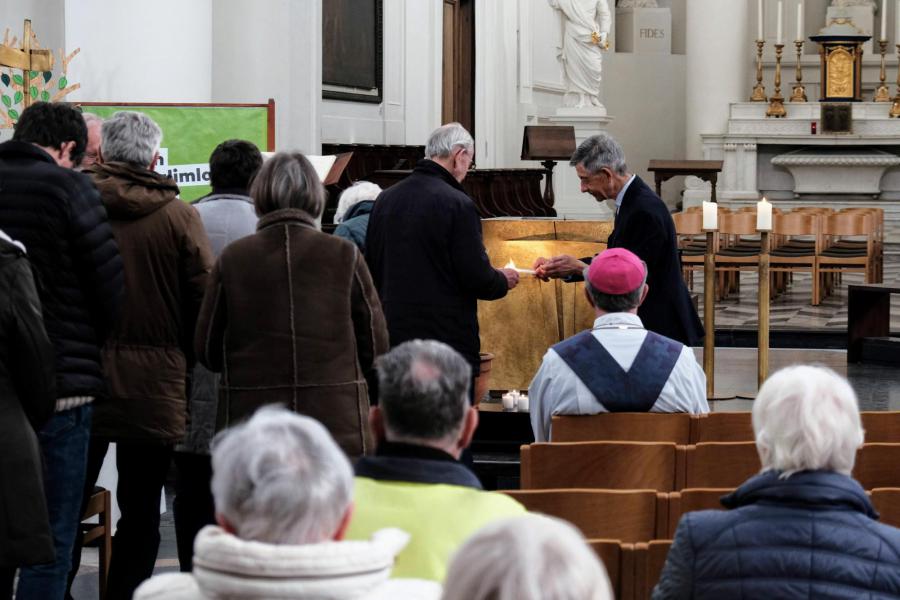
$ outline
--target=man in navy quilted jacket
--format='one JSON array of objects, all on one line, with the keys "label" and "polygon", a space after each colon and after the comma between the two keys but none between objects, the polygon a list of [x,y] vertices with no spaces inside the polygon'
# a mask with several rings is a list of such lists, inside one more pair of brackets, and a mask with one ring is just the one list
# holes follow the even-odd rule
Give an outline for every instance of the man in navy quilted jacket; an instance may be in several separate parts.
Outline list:
[{"label": "man in navy quilted jacket", "polygon": [[660,580],[653,593],[653,599],[789,598],[900,598],[900,530],[877,522],[878,515],[861,486],[850,476],[863,435],[856,395],[846,380],[826,368],[794,365],[775,374],[764,383],[753,406],[753,427],[763,470],[721,501],[728,511],[702,511],[686,513],[681,519]]}]

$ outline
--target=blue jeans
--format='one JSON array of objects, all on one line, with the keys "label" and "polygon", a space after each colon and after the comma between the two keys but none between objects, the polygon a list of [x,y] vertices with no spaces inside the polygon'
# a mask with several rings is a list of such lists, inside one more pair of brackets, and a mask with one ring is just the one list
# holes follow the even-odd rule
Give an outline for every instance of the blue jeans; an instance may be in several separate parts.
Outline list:
[{"label": "blue jeans", "polygon": [[88,445],[90,439],[92,406],[86,405],[57,413],[51,418],[38,434],[45,464],[45,491],[56,556],[54,563],[21,568],[16,598],[20,600],[62,600],[65,593],[71,561],[72,546],[78,529],[85,475]]}]

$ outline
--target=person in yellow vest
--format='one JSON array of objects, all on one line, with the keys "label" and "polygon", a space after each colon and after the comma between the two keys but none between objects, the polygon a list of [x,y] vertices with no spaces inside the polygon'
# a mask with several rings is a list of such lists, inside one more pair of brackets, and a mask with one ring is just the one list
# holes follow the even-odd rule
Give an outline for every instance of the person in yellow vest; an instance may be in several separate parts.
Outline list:
[{"label": "person in yellow vest", "polygon": [[368,539],[374,531],[387,527],[395,527],[410,533],[411,541],[397,557],[392,577],[443,581],[452,553],[473,533],[488,523],[499,519],[525,514],[525,507],[506,495],[483,491],[478,478],[457,459],[471,441],[478,422],[478,412],[467,403],[471,369],[463,357],[447,345],[436,341],[411,340],[400,345],[378,359],[379,405],[370,411],[368,418],[378,445],[375,456],[364,457],[356,464],[356,509],[347,534],[348,539]]}]

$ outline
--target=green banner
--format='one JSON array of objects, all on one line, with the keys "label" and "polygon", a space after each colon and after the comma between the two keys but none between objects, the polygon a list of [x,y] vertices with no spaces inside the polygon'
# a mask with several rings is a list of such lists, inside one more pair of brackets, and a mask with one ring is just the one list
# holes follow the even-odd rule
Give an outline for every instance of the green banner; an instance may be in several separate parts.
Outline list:
[{"label": "green banner", "polygon": [[217,145],[227,139],[242,139],[255,143],[262,152],[267,149],[267,107],[179,106],[126,106],[104,105],[83,107],[84,112],[95,114],[103,118],[111,117],[115,112],[125,110],[138,111],[151,117],[163,131],[160,153],[160,160],[155,170],[176,180],[181,190],[181,199],[188,202],[210,193],[208,161],[210,155]]}]

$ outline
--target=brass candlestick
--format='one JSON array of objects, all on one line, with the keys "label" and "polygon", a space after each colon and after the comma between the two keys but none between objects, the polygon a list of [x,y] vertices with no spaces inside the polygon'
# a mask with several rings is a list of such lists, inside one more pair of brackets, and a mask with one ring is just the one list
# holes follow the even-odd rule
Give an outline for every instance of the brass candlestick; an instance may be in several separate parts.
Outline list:
[{"label": "brass candlestick", "polygon": [[793,102],[807,102],[807,97],[805,92],[805,88],[802,84],[802,73],[801,60],[802,56],[803,40],[795,40],[796,52],[797,52],[796,73],[796,82],[793,88],[793,92],[790,101]]},{"label": "brass candlestick", "polygon": [[776,62],[775,69],[774,94],[769,98],[770,102],[769,106],[766,112],[766,117],[782,118],[786,116],[786,110],[784,106],[784,99],[780,92],[781,80],[781,61],[784,44],[778,43],[775,46]]},{"label": "brass candlestick", "polygon": [[769,330],[770,296],[770,259],[768,243],[769,230],[760,230],[760,253],[758,271],[759,276],[758,291],[758,386],[761,386],[767,377],[769,368]]},{"label": "brass candlestick", "polygon": [[873,100],[875,102],[890,102],[891,99],[888,87],[885,82],[886,80],[886,75],[885,64],[886,56],[887,40],[883,39],[879,41],[881,58],[880,65],[880,84],[877,88]]},{"label": "brass candlestick", "polygon": [[765,44],[765,40],[756,40],[757,50],[757,67],[756,78],[757,82],[753,89],[750,99],[751,102],[766,102],[768,99],[765,92],[765,88],[762,82],[763,77],[762,60],[763,49]]},{"label": "brass candlestick", "polygon": [[715,251],[714,238],[717,230],[706,230],[706,250],[704,260],[704,325],[705,329],[703,361],[703,366],[706,377],[706,393],[708,399],[713,399],[715,387],[714,383],[715,375],[714,357],[715,349],[715,317],[714,313],[715,289],[715,263],[714,259]]},{"label": "brass candlestick", "polygon": [[[900,117],[900,60],[898,60],[897,92],[897,94],[894,98],[889,114],[890,118],[895,118]],[[898,55],[898,59],[900,59],[900,42],[896,46]]]}]

